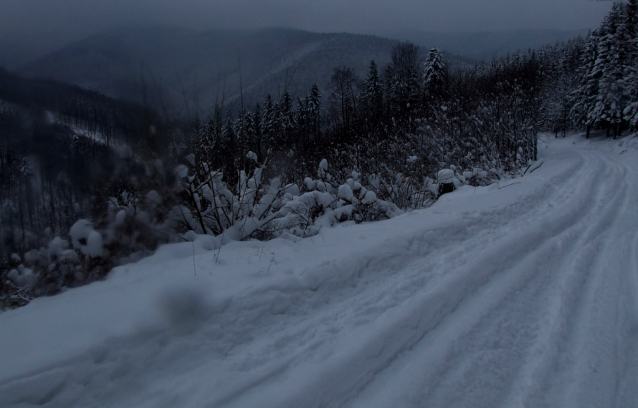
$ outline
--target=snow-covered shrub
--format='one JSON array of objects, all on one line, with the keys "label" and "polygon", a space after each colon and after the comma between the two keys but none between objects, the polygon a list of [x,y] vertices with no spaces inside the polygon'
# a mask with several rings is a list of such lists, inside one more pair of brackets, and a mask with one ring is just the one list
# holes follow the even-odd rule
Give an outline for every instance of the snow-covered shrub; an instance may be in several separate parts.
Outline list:
[{"label": "snow-covered shrub", "polygon": [[[51,240],[47,246],[28,251],[22,260],[16,253],[0,270],[0,276],[2,283],[0,294],[0,301],[2,308],[9,308],[23,305],[34,297],[54,294],[66,287],[72,287],[84,283],[87,279],[94,280],[99,277],[88,277],[87,270],[96,270],[96,265],[105,262],[101,257],[96,261],[81,252],[83,247],[86,251],[87,245],[82,244],[85,238],[78,236],[85,232],[90,237],[92,231],[81,231],[86,225],[82,223],[73,230],[75,236],[78,240],[78,249],[71,248],[70,242],[56,236]],[[102,270],[102,277],[111,267]]]},{"label": "snow-covered shrub", "polygon": [[463,175],[468,185],[476,187],[481,186],[485,186],[491,184],[500,178],[499,177],[498,174],[492,173],[479,168],[474,167],[471,171],[467,171],[463,173]]},{"label": "snow-covered shrub", "polygon": [[8,278],[17,286],[21,288],[33,287],[36,283],[37,277],[31,269],[23,267],[25,265],[19,265],[18,269],[13,269],[7,274],[7,278]]},{"label": "snow-covered shrub", "polygon": [[[96,271],[92,266],[104,263],[103,252],[98,257],[97,252],[102,249],[95,233],[91,226],[80,221],[74,225],[73,234],[77,240],[77,247],[73,247],[68,241],[56,236],[49,243],[46,247],[29,251],[24,257],[24,264],[34,271],[36,278],[32,286],[32,292],[35,296],[55,294],[65,287],[72,287],[85,282],[89,278],[90,270]],[[104,276],[109,269],[99,271],[91,280]],[[79,235],[93,236],[91,243],[85,242],[85,238]],[[93,252],[94,257],[81,251]]]},{"label": "snow-covered shrub", "polygon": [[[161,243],[178,241],[176,216],[164,215],[163,198],[157,191],[151,190],[140,199],[134,194],[124,191],[108,200],[106,214],[95,223],[83,218],[75,222],[64,237],[56,236],[50,238],[48,244],[25,253],[23,259],[18,256],[12,257],[13,267],[0,271],[5,286],[13,289],[2,291],[2,296],[8,299],[9,294],[20,302],[39,296],[54,294],[62,290],[104,278],[113,266],[136,260],[151,253]],[[5,307],[13,307],[11,302]]]},{"label": "snow-covered shrub", "polygon": [[437,174],[438,185],[439,185],[438,191],[438,195],[442,195],[453,191],[457,188],[457,184],[459,184],[459,180],[455,176],[454,169],[441,169]]},{"label": "snow-covered shrub", "polygon": [[351,172],[351,176],[342,184],[336,187],[326,180],[329,178],[334,180],[327,171],[328,167],[327,160],[323,159],[320,163],[318,173],[321,179],[315,180],[307,176],[304,180],[303,191],[300,195],[286,194],[283,198],[283,205],[271,223],[273,230],[284,230],[300,237],[304,237],[316,234],[321,228],[331,226],[337,223],[347,221],[363,222],[391,218],[404,212],[395,205],[377,198],[376,193],[361,185],[359,173],[355,171]]},{"label": "snow-covered shrub", "polygon": [[252,238],[268,239],[287,234],[302,237],[314,235],[322,228],[340,222],[352,220],[356,222],[371,221],[388,218],[403,213],[395,204],[379,199],[375,193],[362,185],[359,173],[354,172],[340,185],[334,185],[335,179],[328,171],[328,162],[324,159],[318,164],[317,179],[306,177],[302,185],[292,184],[283,185],[278,177],[266,182],[262,180],[264,165],[255,168],[251,174],[240,171],[238,184],[232,191],[226,184],[221,171],[210,170],[206,164],[199,164],[199,171],[190,174],[182,166],[174,172],[179,176],[182,195],[186,200],[179,208],[183,228],[202,234],[222,235],[224,241]]},{"label": "snow-covered shrub", "polygon": [[104,247],[104,241],[102,235],[97,231],[95,231],[91,222],[82,218],[76,222],[70,229],[69,234],[72,240],[73,248],[81,252],[82,254],[93,258],[102,257],[106,255]]},{"label": "snow-covered shrub", "polygon": [[33,298],[32,288],[28,286],[21,286],[20,272],[18,269],[21,263],[21,258],[16,254],[14,254],[8,259],[3,260],[0,264],[0,310],[5,309],[9,309],[24,306]]},{"label": "snow-covered shrub", "polygon": [[[279,178],[275,178],[266,183],[262,181],[265,164],[255,167],[251,173],[240,170],[237,185],[231,190],[224,180],[223,171],[211,169],[208,163],[202,161],[198,162],[191,156],[190,164],[195,168],[191,171],[183,166],[178,166],[174,171],[179,180],[177,187],[183,200],[175,210],[179,213],[179,221],[182,229],[194,231],[199,234],[223,235],[225,240],[242,240],[268,230],[265,226],[277,216],[277,211],[281,206],[280,199],[288,187],[282,186]],[[249,151],[247,158],[252,160],[257,156]]]},{"label": "snow-covered shrub", "polygon": [[411,176],[407,176],[400,172],[393,172],[386,170],[385,172],[377,174],[373,174],[368,177],[369,187],[377,196],[385,202],[391,203],[399,208],[406,209],[413,209],[424,208],[430,205],[435,201],[436,195],[432,192],[429,183],[432,181],[426,177],[422,182],[419,177]]},{"label": "snow-covered shrub", "polygon": [[135,260],[142,256],[147,255],[161,244],[177,241],[175,232],[178,224],[178,214],[165,204],[166,198],[156,190],[151,190],[140,197],[136,194],[124,190],[119,194],[109,198],[107,211],[105,216],[99,224],[99,230],[102,234],[104,250],[108,252],[116,264]]}]

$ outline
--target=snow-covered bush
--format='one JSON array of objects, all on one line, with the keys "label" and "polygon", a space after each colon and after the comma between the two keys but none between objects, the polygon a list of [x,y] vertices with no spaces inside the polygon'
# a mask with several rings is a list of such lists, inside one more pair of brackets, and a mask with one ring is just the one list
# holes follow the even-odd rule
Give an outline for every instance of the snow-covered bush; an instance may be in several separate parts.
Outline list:
[{"label": "snow-covered bush", "polygon": [[4,259],[0,265],[0,310],[19,307],[27,304],[33,296],[31,293],[31,287],[21,285],[23,282],[21,278],[21,273],[18,269],[22,260],[17,254],[13,254],[9,259]]},{"label": "snow-covered bush", "polygon": [[369,189],[385,202],[391,203],[402,209],[417,209],[427,207],[436,201],[436,194],[431,191],[431,186],[432,180],[426,177],[422,182],[420,177],[412,176],[407,176],[403,173],[399,172],[392,172],[387,170],[379,174],[373,174],[368,177]]},{"label": "snow-covered bush", "polygon": [[[282,185],[278,177],[265,184],[262,179],[265,163],[259,166],[255,166],[252,172],[240,171],[237,184],[231,190],[224,180],[224,173],[220,170],[211,169],[208,163],[201,161],[197,162],[191,155],[189,161],[193,167],[191,171],[184,165],[176,167],[175,172],[178,179],[177,189],[182,198],[181,202],[174,210],[179,216],[180,229],[191,230],[201,234],[223,235],[225,240],[242,240],[266,230],[265,226],[277,216],[277,210],[281,207],[279,199],[289,187]],[[257,156],[249,151],[246,158],[253,160]]]},{"label": "snow-covered bush", "polygon": [[351,220],[359,222],[390,218],[403,212],[394,204],[377,198],[376,193],[361,185],[359,173],[354,172],[340,186],[332,185],[335,179],[328,171],[328,162],[324,159],[319,162],[316,179],[306,177],[301,187],[296,184],[283,185],[278,177],[267,183],[262,181],[264,165],[257,167],[250,175],[241,170],[238,183],[233,194],[224,181],[221,171],[212,171],[205,165],[200,165],[200,171],[191,175],[182,167],[176,169],[183,195],[187,198],[185,205],[180,206],[181,222],[184,228],[202,234],[222,235],[224,241],[252,238],[267,239],[287,234],[303,237],[314,235],[322,228],[340,222]]},{"label": "snow-covered bush", "polygon": [[79,251],[84,255],[94,258],[106,256],[104,246],[103,236],[97,231],[95,231],[91,222],[82,218],[76,222],[70,229],[69,234],[72,240],[73,248]]},{"label": "snow-covered bush", "polygon": [[116,265],[136,260],[151,253],[160,242],[170,242],[178,239],[175,229],[177,223],[169,217],[161,217],[162,222],[158,222],[157,215],[163,198],[153,189],[141,200],[124,190],[118,197],[111,197],[108,202],[108,208],[105,217],[97,224],[85,219],[80,219],[73,224],[68,232],[68,240],[58,236],[51,237],[47,245],[26,252],[22,260],[18,255],[12,256],[11,261],[0,270],[3,287],[0,291],[0,299],[3,307],[12,307],[19,306],[33,297],[54,294],[65,289],[101,279]]},{"label": "snow-covered bush", "polygon": [[376,193],[363,186],[360,181],[360,174],[355,171],[338,187],[333,186],[328,180],[335,180],[328,172],[328,161],[324,159],[320,162],[318,173],[319,179],[315,180],[309,177],[304,178],[303,191],[300,195],[287,194],[282,198],[283,205],[272,223],[273,228],[284,230],[300,237],[312,235],[318,232],[321,228],[331,226],[337,223],[347,221],[363,222],[391,218],[404,212],[392,203],[378,199]]},{"label": "snow-covered bush", "polygon": [[109,198],[107,211],[105,216],[99,224],[99,230],[103,236],[104,251],[108,252],[109,256],[114,258],[114,262],[118,264],[136,260],[148,254],[161,244],[178,241],[175,234],[178,224],[178,216],[176,211],[165,203],[173,201],[164,196],[168,193],[161,194],[156,190],[152,190],[138,197],[138,194],[124,190],[119,194]]},{"label": "snow-covered bush", "polygon": [[[0,302],[2,307],[13,307],[25,304],[34,297],[57,293],[65,287],[77,286],[88,278],[85,273],[87,266],[83,264],[91,257],[82,255],[81,249],[72,249],[70,242],[55,236],[46,247],[31,250],[25,254],[24,259],[20,258],[17,254],[13,254],[10,261],[4,265],[0,271],[1,286],[0,295]],[[82,222],[73,231],[77,239],[79,234],[86,231],[78,231],[86,226]],[[85,238],[79,237],[78,245],[86,249],[87,245],[81,244]],[[89,237],[93,231],[87,228]],[[90,245],[98,245],[94,243]]]}]

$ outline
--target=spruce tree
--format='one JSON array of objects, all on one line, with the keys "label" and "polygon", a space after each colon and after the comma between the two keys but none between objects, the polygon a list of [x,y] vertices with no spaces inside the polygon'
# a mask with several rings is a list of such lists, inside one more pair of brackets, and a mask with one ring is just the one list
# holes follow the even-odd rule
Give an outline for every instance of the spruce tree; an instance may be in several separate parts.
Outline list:
[{"label": "spruce tree", "polygon": [[586,128],[588,138],[591,128],[597,124],[593,114],[599,91],[599,80],[601,75],[601,71],[597,70],[598,52],[598,43],[601,36],[600,30],[598,29],[590,33],[585,43],[585,47],[581,56],[581,63],[579,71],[580,82],[578,86],[572,95],[573,105],[571,112],[572,120],[577,124]]},{"label": "spruce tree", "polygon": [[257,103],[252,117],[253,121],[252,127],[253,131],[253,138],[251,142],[251,147],[252,151],[258,155],[260,159],[264,157],[264,153],[262,150],[262,141],[263,135],[262,114],[261,107],[259,103]]},{"label": "spruce tree", "polygon": [[377,65],[373,59],[370,63],[368,75],[364,81],[363,86],[362,99],[364,112],[371,122],[376,122],[381,119],[381,117],[383,110],[383,85],[377,69]]},{"label": "spruce tree", "polygon": [[417,110],[421,97],[421,83],[419,57],[419,47],[409,42],[405,42],[397,45],[392,49],[391,56],[391,62],[385,70],[385,83],[387,90],[388,100],[390,112],[398,121],[402,122],[411,119],[411,115]]},{"label": "spruce tree", "polygon": [[294,132],[295,124],[295,114],[293,108],[293,99],[289,92],[286,90],[283,94],[278,105],[281,132],[280,137],[280,143],[288,145],[293,141],[292,136]]},{"label": "spruce tree", "polygon": [[624,110],[623,115],[624,119],[630,128],[635,130],[638,126],[638,0],[629,0],[626,6],[625,27],[627,38],[627,60],[624,71],[623,87],[627,105]]},{"label": "spruce tree", "polygon": [[424,90],[431,98],[435,98],[441,94],[446,80],[446,71],[440,51],[436,48],[432,48],[424,65],[423,80],[423,86]]},{"label": "spruce tree", "polygon": [[612,128],[616,137],[622,125],[624,105],[623,76],[626,59],[626,33],[624,21],[624,7],[619,3],[614,3],[611,11],[603,23],[603,30],[604,34],[600,39],[598,46],[598,57],[593,71],[600,72],[599,90],[594,109],[592,113],[594,122],[606,128],[608,135]]},{"label": "spruce tree", "polygon": [[322,111],[321,96],[317,84],[313,83],[310,93],[308,97],[308,109],[309,121],[311,129],[311,133],[313,136],[313,141],[317,142],[319,138],[321,121],[321,109]]},{"label": "spruce tree", "polygon": [[263,140],[265,144],[264,148],[266,152],[270,152],[275,144],[275,140],[277,129],[277,115],[274,103],[270,94],[268,94],[265,101],[264,105],[264,109],[262,117],[262,122]]}]

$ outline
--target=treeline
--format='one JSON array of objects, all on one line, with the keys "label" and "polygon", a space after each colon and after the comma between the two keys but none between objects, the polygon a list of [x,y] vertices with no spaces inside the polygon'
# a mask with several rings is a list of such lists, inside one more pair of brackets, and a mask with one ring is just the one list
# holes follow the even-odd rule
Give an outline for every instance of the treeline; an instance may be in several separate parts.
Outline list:
[{"label": "treeline", "polygon": [[626,3],[616,2],[600,27],[592,32],[586,41],[582,52],[581,63],[578,72],[578,85],[572,95],[572,118],[574,126],[586,128],[588,137],[591,129],[605,129],[608,137],[612,133],[615,138],[627,129],[635,130],[638,122],[638,0],[630,0]]},{"label": "treeline", "polygon": [[250,151],[256,153],[260,160],[270,162],[271,175],[283,175],[291,182],[301,181],[322,157],[337,166],[373,175],[387,170],[420,176],[420,180],[434,176],[439,169],[452,165],[467,169],[474,167],[514,170],[535,157],[535,142],[538,131],[550,131],[563,135],[569,130],[605,130],[609,136],[617,136],[626,130],[634,130],[638,124],[637,21],[636,0],[615,4],[603,23],[587,37],[516,54],[471,68],[447,68],[438,49],[432,49],[424,59],[416,46],[407,42],[393,48],[390,64],[381,70],[372,60],[366,78],[358,78],[351,67],[335,67],[330,86],[321,96],[315,85],[305,97],[294,100],[286,90],[277,100],[271,96],[251,112],[239,112],[233,116],[218,107],[210,120],[200,128],[186,144],[194,147],[190,150],[216,168],[223,168],[227,175],[238,174],[238,169],[247,169],[245,155]]},{"label": "treeline", "polygon": [[369,175],[384,173],[411,174],[417,184],[449,165],[468,170],[477,167],[510,171],[525,165],[535,154],[535,135],[540,129],[539,123],[543,85],[548,75],[542,71],[549,58],[532,51],[471,69],[447,69],[439,51],[433,48],[424,61],[418,47],[410,43],[402,43],[393,48],[391,64],[381,70],[372,60],[367,78],[358,79],[352,68],[335,67],[330,87],[323,95],[315,85],[305,97],[294,100],[286,90],[278,100],[270,96],[251,112],[240,112],[233,117],[218,107],[213,116],[183,143],[186,150],[193,152],[198,161],[204,161],[212,168],[223,169],[227,181],[232,185],[239,170],[249,170],[248,152],[256,153],[259,162],[267,162],[270,176],[283,176],[289,182],[298,182],[314,171],[317,163],[325,157],[339,171],[348,174],[353,170]]}]

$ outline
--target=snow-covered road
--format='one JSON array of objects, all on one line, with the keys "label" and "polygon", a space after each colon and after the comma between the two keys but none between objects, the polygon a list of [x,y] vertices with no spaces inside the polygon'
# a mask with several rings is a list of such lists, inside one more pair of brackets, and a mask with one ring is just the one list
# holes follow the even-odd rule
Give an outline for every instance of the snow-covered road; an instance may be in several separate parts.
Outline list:
[{"label": "snow-covered road", "polygon": [[575,137],[542,145],[543,165],[521,178],[482,188],[465,187],[440,199],[433,207],[379,223],[340,226],[296,243],[285,241],[231,243],[218,251],[204,251],[201,241],[163,247],[157,254],[136,264],[118,268],[109,279],[47,299],[40,299],[24,308],[0,314],[0,406],[95,407],[636,407],[638,396],[638,139],[585,141]]}]

